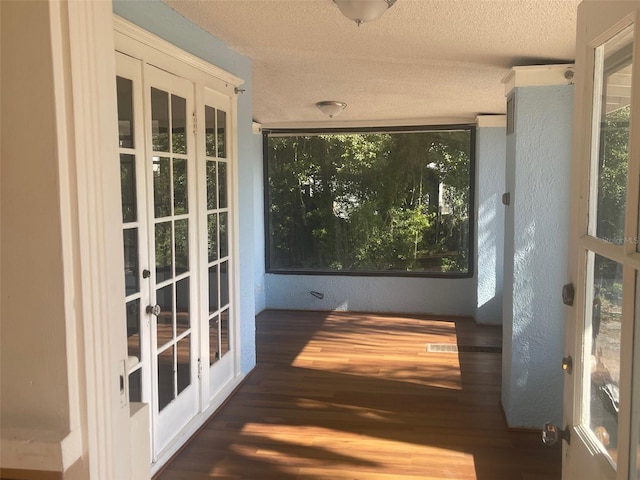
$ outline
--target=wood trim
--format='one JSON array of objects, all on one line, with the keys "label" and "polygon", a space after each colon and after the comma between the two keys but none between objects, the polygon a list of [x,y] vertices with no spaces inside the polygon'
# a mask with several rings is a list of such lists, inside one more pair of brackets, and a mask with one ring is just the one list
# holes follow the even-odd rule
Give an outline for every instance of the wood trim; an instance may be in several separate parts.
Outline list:
[{"label": "wood trim", "polygon": [[0,480],[62,480],[65,475],[61,472],[52,471],[32,470],[18,469],[0,468]]},{"label": "wood trim", "polygon": [[60,98],[58,107],[62,113],[69,136],[67,158],[68,183],[71,187],[69,219],[71,228],[63,234],[73,253],[73,270],[70,280],[78,321],[69,328],[77,328],[77,345],[69,345],[70,350],[78,351],[78,397],[83,412],[83,450],[89,478],[128,478],[130,474],[130,450],[121,448],[122,441],[129,438],[129,415],[126,392],[120,390],[120,380],[127,357],[123,302],[124,289],[120,206],[112,200],[120,195],[120,173],[117,158],[117,108],[115,94],[115,63],[111,2],[61,2],[62,18],[59,27],[64,41],[63,61],[66,97]]},{"label": "wood trim", "polygon": [[557,65],[516,66],[512,68],[509,74],[507,74],[503,80],[505,87],[505,95],[509,95],[512,90],[517,87],[539,86],[560,85],[571,85],[574,81],[574,64],[559,64]]},{"label": "wood trim", "polygon": [[87,476],[84,463],[81,458],[78,460],[63,472],[58,471],[5,468],[0,467],[0,480],[62,480],[66,477],[82,478]]}]

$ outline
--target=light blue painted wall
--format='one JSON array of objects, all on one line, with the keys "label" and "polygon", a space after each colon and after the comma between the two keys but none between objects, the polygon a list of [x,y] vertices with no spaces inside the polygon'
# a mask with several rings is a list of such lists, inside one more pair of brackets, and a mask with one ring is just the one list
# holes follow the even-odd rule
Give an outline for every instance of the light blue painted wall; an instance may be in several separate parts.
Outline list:
[{"label": "light blue painted wall", "polygon": [[504,207],[502,203],[502,195],[505,191],[506,133],[506,127],[483,127],[476,130],[476,161],[477,181],[476,185],[477,225],[476,241],[477,263],[477,290],[475,318],[478,323],[502,325],[502,305],[504,242]]},{"label": "light blue painted wall", "polygon": [[505,217],[505,241],[503,359],[502,400],[509,427],[539,428],[546,420],[560,425],[562,420],[563,371],[560,367],[564,345],[565,308],[561,300],[561,289],[566,277],[568,243],[570,172],[573,101],[573,86],[547,86],[543,87],[520,87],[515,89],[515,133],[508,138],[506,180],[512,198]]},{"label": "light blue painted wall", "polygon": [[[266,274],[267,296],[267,307],[274,309],[331,310],[370,312],[389,312],[471,316],[475,313],[475,278],[463,279],[434,279],[395,277],[391,278],[379,277],[360,277]],[[325,298],[319,299],[310,294],[311,290],[322,293]]]},{"label": "light blue painted wall", "polygon": [[256,314],[267,308],[265,278],[265,241],[264,218],[264,186],[262,152],[263,144],[262,133],[253,135],[254,147],[255,151],[260,152],[260,162],[256,162],[254,166],[253,179],[254,205],[254,215],[256,219],[254,223],[254,278],[255,300],[255,310]]},{"label": "light blue painted wall", "polygon": [[262,183],[261,170],[262,158],[260,136],[252,134],[252,67],[250,59],[230,49],[222,42],[192,23],[158,0],[114,0],[113,5],[114,13],[194,55],[243,79],[246,92],[238,96],[238,205],[240,222],[239,229],[240,317],[241,341],[242,347],[241,370],[246,373],[255,366],[255,325],[256,297],[253,284],[264,275],[264,258],[254,258],[257,250],[256,241],[262,242],[262,228],[261,189],[255,188]]}]

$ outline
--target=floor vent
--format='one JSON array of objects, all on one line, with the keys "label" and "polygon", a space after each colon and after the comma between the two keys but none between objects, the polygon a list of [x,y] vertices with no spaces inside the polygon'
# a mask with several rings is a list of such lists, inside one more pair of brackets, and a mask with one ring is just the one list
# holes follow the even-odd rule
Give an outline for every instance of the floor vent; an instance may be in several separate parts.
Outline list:
[{"label": "floor vent", "polygon": [[474,346],[468,345],[446,344],[429,343],[427,346],[427,352],[454,353],[502,353],[502,348],[497,346]]}]

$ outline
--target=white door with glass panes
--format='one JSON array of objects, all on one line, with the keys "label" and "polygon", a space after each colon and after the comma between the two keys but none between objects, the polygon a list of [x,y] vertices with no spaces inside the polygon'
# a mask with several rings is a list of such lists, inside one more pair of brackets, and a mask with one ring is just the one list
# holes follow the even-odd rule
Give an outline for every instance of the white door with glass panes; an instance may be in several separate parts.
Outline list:
[{"label": "white door with glass panes", "polygon": [[234,320],[232,302],[232,228],[229,180],[231,173],[229,138],[231,98],[134,58],[117,53],[117,86],[126,290],[126,315],[129,352],[129,399],[151,404],[152,449],[154,463],[189,423],[209,406],[211,399],[224,388],[235,375]]},{"label": "white door with glass panes", "polygon": [[563,440],[563,479],[639,479],[638,450],[640,427],[640,252],[639,244],[640,118],[640,24],[640,3],[635,1],[611,2],[586,1],[579,6],[577,44],[574,140],[569,277],[576,297],[571,305],[571,287],[565,287],[565,303],[569,304],[566,335],[564,425],[556,428]]},{"label": "white door with glass panes", "polygon": [[204,109],[203,113],[205,134],[205,173],[202,180],[205,184],[201,190],[206,193],[206,217],[202,220],[207,226],[207,249],[201,253],[206,260],[206,279],[203,283],[203,297],[207,299],[206,317],[208,321],[205,327],[208,331],[208,362],[207,366],[208,396],[213,397],[234,375],[235,362],[232,354],[235,332],[230,317],[232,308],[230,300],[231,285],[230,280],[230,239],[229,234],[231,225],[229,187],[230,176],[228,134],[229,128],[228,124],[231,105],[230,98],[211,89],[204,88]]},{"label": "white door with glass panes", "polygon": [[149,235],[150,267],[149,281],[150,289],[151,352],[152,396],[156,407],[153,411],[156,447],[162,449],[181,428],[199,411],[199,387],[197,383],[197,349],[198,325],[192,314],[197,304],[195,294],[197,266],[195,188],[196,149],[191,114],[194,110],[194,87],[193,83],[146,64],[144,71],[146,110],[146,138],[147,218]]}]

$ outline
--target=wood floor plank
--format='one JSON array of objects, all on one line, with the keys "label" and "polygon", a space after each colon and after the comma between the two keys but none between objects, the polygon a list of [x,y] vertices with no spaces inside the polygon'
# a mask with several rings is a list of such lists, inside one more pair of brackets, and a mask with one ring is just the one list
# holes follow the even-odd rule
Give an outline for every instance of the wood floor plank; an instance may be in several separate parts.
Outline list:
[{"label": "wood floor plank", "polygon": [[471,320],[403,315],[318,312],[266,311],[256,318],[258,366],[239,390],[157,478],[161,480],[197,480],[210,479],[249,480],[425,480],[434,479],[491,480],[552,480],[561,478],[561,449],[543,447],[538,434],[506,430],[500,406],[501,354],[493,352],[427,352],[427,343],[467,346],[501,347],[502,335],[498,327],[478,326]]}]

